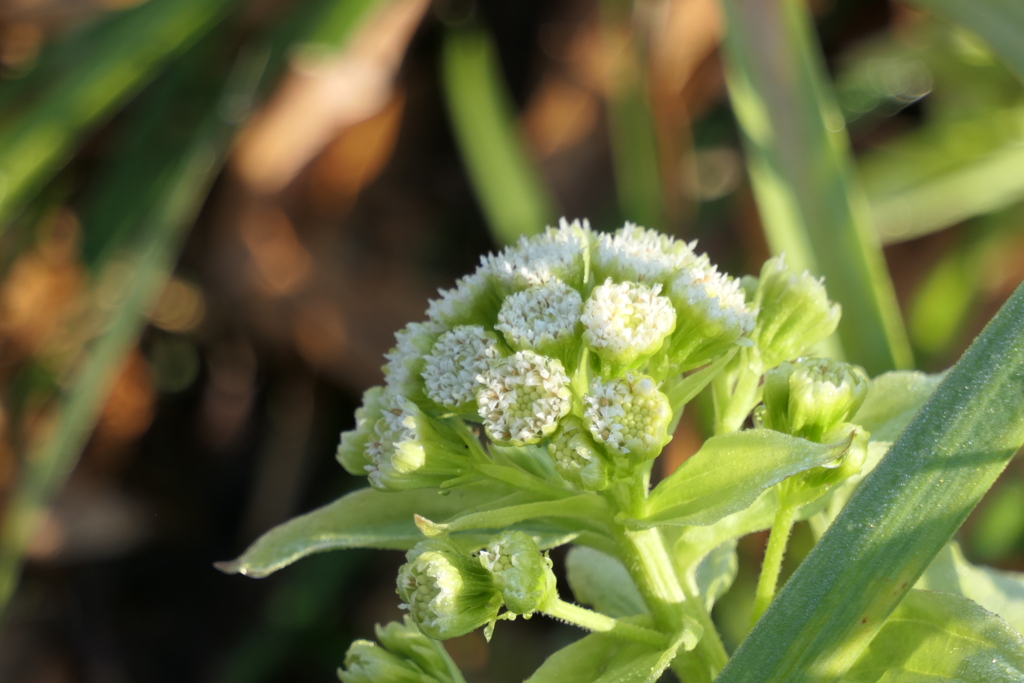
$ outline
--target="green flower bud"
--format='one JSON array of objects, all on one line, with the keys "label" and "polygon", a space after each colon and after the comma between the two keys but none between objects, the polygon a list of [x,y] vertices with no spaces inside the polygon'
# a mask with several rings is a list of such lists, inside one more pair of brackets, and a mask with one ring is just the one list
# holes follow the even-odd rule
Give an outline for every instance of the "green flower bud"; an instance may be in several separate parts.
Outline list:
[{"label": "green flower bud", "polygon": [[386,386],[394,392],[401,394],[414,401],[421,402],[425,397],[421,374],[424,367],[424,357],[434,345],[439,335],[444,331],[443,327],[433,322],[429,321],[424,323],[411,323],[395,333],[396,345],[385,356],[387,362],[383,367]]},{"label": "green flower bud", "polygon": [[475,397],[480,385],[478,378],[503,357],[495,335],[478,326],[459,326],[441,335],[425,359],[422,374],[426,397],[448,411],[469,411],[475,415],[477,411]]},{"label": "green flower bud", "polygon": [[466,634],[495,620],[502,603],[500,591],[495,585],[491,574],[475,559],[464,554],[450,541],[443,539],[432,539],[420,543],[407,553],[407,563],[401,567],[398,574],[397,591],[404,602],[403,606],[421,632],[431,638],[442,640]]},{"label": "green flower bud", "polygon": [[625,377],[605,382],[598,379],[592,383],[589,394],[584,397],[584,423],[594,439],[615,455],[627,455],[635,462],[641,462],[655,458],[671,439],[668,429],[672,419],[672,411],[668,397],[659,391],[653,378],[628,372]]},{"label": "green flower bud", "polygon": [[840,306],[829,301],[822,280],[813,277],[807,272],[797,276],[786,268],[783,255],[769,259],[763,266],[754,303],[758,311],[755,327],[751,337],[758,347],[765,368],[771,368],[783,361],[798,357],[817,342],[832,334],[838,324],[841,314]]},{"label": "green flower bud", "polygon": [[372,642],[365,640],[356,640],[350,646],[346,654],[343,669],[339,669],[338,676],[343,683],[424,683],[427,679],[418,667]]},{"label": "green flower bud", "polygon": [[377,625],[375,629],[378,641],[387,650],[419,668],[433,680],[445,683],[451,681],[448,658],[440,644],[424,635],[418,629],[407,614],[403,623],[391,622],[384,626]]},{"label": "green flower bud", "polygon": [[764,407],[758,414],[758,419],[765,427],[804,438],[821,443],[824,436],[855,414],[866,397],[869,381],[865,373],[860,367],[829,359],[805,358],[783,363],[765,374],[763,393]]},{"label": "green flower bud", "polygon": [[481,266],[472,274],[458,280],[454,289],[438,290],[440,298],[429,301],[427,315],[429,320],[443,329],[449,329],[462,325],[488,325],[493,321],[501,302],[491,277],[489,268]]},{"label": "green flower bud", "polygon": [[382,416],[381,398],[384,392],[384,387],[371,387],[364,393],[362,406],[355,411],[356,424],[355,429],[342,432],[336,456],[339,463],[351,474],[359,476],[365,476],[372,461],[367,452],[369,442],[377,440],[375,425]]},{"label": "green flower bud", "polygon": [[659,350],[676,325],[676,313],[668,297],[660,296],[661,284],[655,284],[651,287],[630,282],[615,284],[609,278],[604,284],[594,288],[586,303],[581,317],[584,327],[583,339],[587,345],[594,349],[603,363],[602,374],[608,376],[636,367]]},{"label": "green flower bud", "polygon": [[520,351],[491,367],[481,378],[483,386],[477,392],[477,402],[487,435],[492,440],[519,446],[538,442],[556,431],[560,419],[568,413],[571,406],[570,381],[560,361],[528,351]]},{"label": "green flower bud", "polygon": [[492,574],[495,584],[501,592],[506,608],[514,614],[529,615],[545,606],[551,600],[557,598],[556,583],[550,558],[541,553],[531,536],[521,531],[505,531],[480,551],[479,558],[481,565]]},{"label": "green flower bud", "polygon": [[468,449],[451,426],[428,416],[414,403],[403,396],[387,389],[379,397],[380,417],[374,425],[374,434],[366,443],[365,452],[369,463],[366,468],[371,486],[380,490],[397,490],[438,487],[446,481],[466,473],[470,466]]},{"label": "green flower bud", "polygon": [[619,283],[627,281],[649,284],[660,283],[664,284],[677,272],[688,267],[698,259],[693,250],[694,243],[687,244],[664,234],[627,222],[624,227],[611,234],[604,233],[597,235],[592,260],[595,281],[601,282],[608,278]]},{"label": "green flower bud", "polygon": [[672,373],[700,366],[738,344],[752,344],[745,336],[753,330],[755,317],[747,305],[740,281],[717,271],[703,255],[699,261],[676,274],[669,287],[669,296],[678,313],[676,328],[665,348]]},{"label": "green flower bud", "polygon": [[612,467],[605,459],[580,419],[574,416],[568,416],[563,420],[561,428],[549,441],[548,450],[555,465],[555,469],[560,476],[576,488],[587,491],[598,491],[606,489],[610,483]]},{"label": "green flower bud", "polygon": [[504,250],[498,254],[483,257],[481,268],[493,278],[499,294],[503,295],[554,280],[561,280],[576,289],[582,289],[586,267],[586,257],[589,252],[592,233],[588,221],[574,221],[570,223],[562,218],[557,229],[548,227],[544,233],[530,237],[521,237],[517,244]]},{"label": "green flower bud", "polygon": [[561,360],[565,367],[574,368],[580,347],[581,316],[583,305],[582,298],[577,291],[559,280],[552,280],[544,284],[535,286],[513,294],[506,298],[498,314],[498,322],[494,328],[502,333],[510,346],[517,350],[529,350]]}]

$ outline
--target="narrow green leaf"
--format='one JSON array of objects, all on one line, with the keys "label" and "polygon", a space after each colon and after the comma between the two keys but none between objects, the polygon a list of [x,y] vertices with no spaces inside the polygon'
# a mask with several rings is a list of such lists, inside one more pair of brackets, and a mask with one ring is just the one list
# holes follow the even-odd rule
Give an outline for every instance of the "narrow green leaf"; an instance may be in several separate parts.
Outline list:
[{"label": "narrow green leaf", "polygon": [[[683,641],[681,636],[668,650],[658,650],[649,646],[627,642],[607,635],[594,633],[586,636],[551,655],[525,683],[654,683],[667,668]],[[644,617],[625,620],[649,627],[651,619]]]},{"label": "narrow green leaf", "polygon": [[456,531],[491,529],[501,529],[521,522],[538,518],[550,518],[564,520],[567,524],[576,526],[578,531],[588,530],[602,530],[602,525],[608,521],[610,512],[606,501],[598,495],[588,493],[558,500],[533,502],[501,507],[461,514],[444,523],[436,523],[428,519],[422,519],[419,523],[420,528],[435,536]]},{"label": "narrow green leaf", "polygon": [[594,549],[581,546],[573,546],[566,557],[565,568],[568,582],[578,603],[589,606],[602,613],[616,618],[648,613],[647,608],[626,567],[616,558]]},{"label": "narrow green leaf", "polygon": [[851,421],[869,431],[872,441],[894,441],[932,394],[942,379],[942,375],[930,375],[915,371],[897,371],[883,374],[873,379],[870,383],[867,396],[861,407]]},{"label": "narrow green leaf", "polygon": [[510,98],[506,91],[494,46],[485,31],[475,30],[448,31],[445,37],[442,59],[444,89],[454,133],[479,201],[496,241],[500,244],[513,244],[519,236],[537,234],[554,216],[553,203],[533,166],[517,127]]},{"label": "narrow green leaf", "polygon": [[135,8],[109,16],[77,46],[81,51],[76,59],[18,119],[0,132],[0,227],[4,224],[27,198],[35,191],[65,162],[84,136],[153,76],[162,63],[188,46],[212,27],[236,0],[151,0]]},{"label": "narrow green leaf", "polygon": [[754,429],[713,437],[707,440],[698,452],[654,488],[648,501],[647,514],[634,524],[642,529],[667,524],[691,526],[711,525],[725,517],[750,506],[765,489],[799,472],[828,463],[841,456],[850,445],[850,438],[837,444],[820,444],[767,429]]},{"label": "narrow green leaf", "polygon": [[841,679],[843,683],[910,683],[919,681],[933,683],[1018,683],[1024,679],[1024,643],[1019,635],[1002,620],[964,597],[945,593],[914,590],[909,592],[882,627],[868,648],[846,676]]},{"label": "narrow green leaf", "polygon": [[872,473],[862,482],[845,508],[794,574],[725,668],[718,682],[784,680],[790,683],[835,681],[842,677],[863,651],[900,600],[913,585],[999,475],[1024,440],[1024,288],[1020,286],[950,372]]},{"label": "narrow green leaf", "polygon": [[965,559],[958,543],[952,540],[938,555],[919,580],[915,588],[959,594],[977,603],[985,609],[998,615],[1019,633],[1024,633],[1024,573],[1004,571],[988,567],[973,565]]},{"label": "narrow green leaf", "polygon": [[820,51],[814,40],[811,20],[804,0],[723,0],[727,26],[725,46],[728,87],[733,108],[746,141],[748,170],[772,252],[784,252],[794,267],[825,276],[830,296],[843,305],[843,315],[838,331],[847,359],[865,367],[871,375],[912,365],[912,358],[893,290],[865,198],[856,181],[843,118],[830,92]]},{"label": "narrow green leaf", "polygon": [[[680,527],[680,532],[673,545],[673,561],[680,570],[690,571],[710,552],[727,541],[770,528],[779,506],[778,496],[776,488],[769,488],[763,492],[749,507],[724,517],[711,525]],[[662,531],[667,534],[672,531],[667,528]]]},{"label": "narrow green leaf", "polygon": [[968,2],[957,0],[910,0],[914,4],[946,17],[980,35],[1000,58],[1024,81],[1024,4],[1016,0],[972,0]]},{"label": "narrow green leaf", "polygon": [[737,575],[738,569],[737,540],[733,538],[726,541],[712,550],[688,573],[688,577],[704,600],[706,610],[710,613],[717,600],[727,592],[732,585]]},{"label": "narrow green leaf", "polygon": [[458,488],[443,495],[432,489],[394,492],[382,492],[366,488],[350,493],[329,504],[283,523],[262,535],[239,557],[233,561],[218,563],[217,568],[227,573],[237,573],[256,578],[262,578],[312,553],[349,548],[408,549],[424,538],[413,522],[413,514],[446,518],[469,508],[481,505],[494,496],[492,491],[485,489]]}]

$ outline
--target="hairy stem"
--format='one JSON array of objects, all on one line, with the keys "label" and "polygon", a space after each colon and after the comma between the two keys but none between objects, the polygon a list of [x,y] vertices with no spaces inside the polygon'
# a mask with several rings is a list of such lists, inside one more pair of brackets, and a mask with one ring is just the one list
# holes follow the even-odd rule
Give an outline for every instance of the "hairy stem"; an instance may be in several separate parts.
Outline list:
[{"label": "hairy stem", "polygon": [[621,621],[603,614],[561,600],[554,599],[540,611],[549,616],[567,622],[589,631],[607,633],[611,635],[661,648],[667,648],[672,640],[663,633],[647,628]]},{"label": "hairy stem", "polygon": [[779,574],[791,531],[796,518],[797,506],[783,504],[776,514],[771,530],[756,590],[755,598],[751,620],[752,625],[757,622],[773,599],[777,588]]},{"label": "hairy stem", "polygon": [[715,419],[714,434],[719,435],[739,430],[756,403],[760,374],[749,367],[748,363],[744,362],[746,355],[741,353],[735,383],[732,387],[728,374],[719,375],[713,382],[713,392],[715,408]]}]

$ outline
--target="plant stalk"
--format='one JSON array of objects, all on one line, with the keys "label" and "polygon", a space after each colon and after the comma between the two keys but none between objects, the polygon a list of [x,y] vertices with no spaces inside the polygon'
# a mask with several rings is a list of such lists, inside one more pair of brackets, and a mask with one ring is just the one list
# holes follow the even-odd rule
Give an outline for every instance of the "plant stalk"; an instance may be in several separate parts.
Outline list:
[{"label": "plant stalk", "polygon": [[647,628],[619,620],[559,599],[554,599],[540,611],[549,616],[567,622],[589,631],[604,633],[664,649],[670,645],[671,639],[663,633]]},{"label": "plant stalk", "polygon": [[783,504],[776,514],[771,530],[756,590],[751,620],[751,625],[757,622],[773,599],[777,588],[778,579],[790,535],[795,521],[797,510],[796,506]]}]

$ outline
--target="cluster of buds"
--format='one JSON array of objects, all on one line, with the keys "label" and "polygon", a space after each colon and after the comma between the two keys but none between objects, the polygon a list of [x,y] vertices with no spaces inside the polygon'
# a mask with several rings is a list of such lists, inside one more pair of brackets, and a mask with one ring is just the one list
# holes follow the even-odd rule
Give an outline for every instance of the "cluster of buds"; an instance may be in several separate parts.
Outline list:
[{"label": "cluster of buds", "polygon": [[403,623],[392,622],[382,627],[376,626],[376,636],[380,644],[361,639],[353,642],[346,653],[343,668],[337,672],[342,683],[453,683],[463,680],[440,644],[423,635],[407,616]]},{"label": "cluster of buds", "polygon": [[351,473],[369,476],[371,485],[381,490],[436,487],[472,471],[471,456],[462,437],[477,423],[490,441],[503,446],[539,445],[552,455],[555,468],[569,487],[587,490],[605,489],[610,480],[655,457],[668,440],[674,410],[661,387],[665,381],[706,363],[738,345],[749,345],[757,314],[737,280],[717,271],[706,256],[694,253],[694,245],[630,224],[611,234],[594,232],[587,222],[562,220],[559,226],[482,259],[479,269],[429,304],[426,321],[411,324],[399,332],[385,368],[386,385],[366,392],[354,430],[343,433],[337,459]]},{"label": "cluster of buds", "polygon": [[[460,636],[486,625],[492,626],[500,618],[528,617],[558,599],[551,560],[539,550],[533,538],[521,531],[506,531],[493,539],[475,556],[465,553],[450,539],[432,539],[421,542],[407,553],[407,562],[399,569],[397,590],[410,617],[422,633],[439,640]],[[498,615],[503,605],[506,611]]]}]

